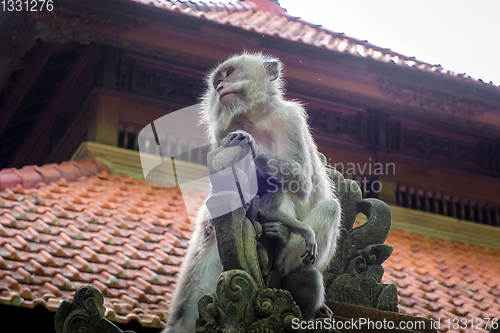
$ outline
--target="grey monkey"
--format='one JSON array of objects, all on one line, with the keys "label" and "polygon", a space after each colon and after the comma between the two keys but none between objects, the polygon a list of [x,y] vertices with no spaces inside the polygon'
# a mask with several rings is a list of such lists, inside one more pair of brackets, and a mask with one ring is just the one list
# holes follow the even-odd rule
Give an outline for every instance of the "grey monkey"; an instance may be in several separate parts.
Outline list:
[{"label": "grey monkey", "polygon": [[[275,260],[274,268],[280,273],[283,288],[289,291],[300,309],[305,320],[314,318],[318,310],[324,307],[324,290],[322,274],[333,257],[339,233],[341,210],[332,186],[309,129],[305,109],[297,102],[283,99],[283,81],[281,77],[281,64],[279,60],[259,54],[243,54],[229,59],[217,67],[207,78],[208,88],[203,98],[202,120],[206,126],[212,149],[237,145],[248,145],[251,149],[258,172],[266,178],[267,192],[262,195],[262,210],[264,214],[263,232],[266,236],[276,238],[283,244]],[[198,314],[197,303],[200,298],[213,291],[222,268],[208,210],[203,204],[177,283],[176,290],[172,299],[165,333],[194,332]]]}]

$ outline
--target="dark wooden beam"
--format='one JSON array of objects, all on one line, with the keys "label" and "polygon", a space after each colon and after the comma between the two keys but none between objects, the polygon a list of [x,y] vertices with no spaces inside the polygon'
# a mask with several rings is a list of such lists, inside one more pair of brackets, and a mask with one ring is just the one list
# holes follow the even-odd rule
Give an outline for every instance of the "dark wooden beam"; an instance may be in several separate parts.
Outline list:
[{"label": "dark wooden beam", "polygon": [[82,88],[81,82],[85,76],[92,75],[89,71],[89,68],[96,55],[98,48],[98,44],[91,44],[84,49],[68,74],[61,84],[57,91],[40,116],[38,121],[33,127],[20,147],[13,158],[9,161],[8,165],[17,167],[35,163],[41,159],[45,147],[50,141],[50,134],[54,126],[55,119],[57,115],[72,104],[80,88]]},{"label": "dark wooden beam", "polygon": [[10,94],[10,96],[6,102],[4,107],[0,109],[0,134],[4,131],[26,95],[28,91],[40,72],[43,68],[50,57],[50,56],[60,47],[54,44],[43,44],[38,51],[36,55],[23,73],[21,78]]},{"label": "dark wooden beam", "polygon": [[90,94],[90,95],[82,110],[72,124],[68,126],[66,131],[53,150],[44,160],[44,164],[51,163],[60,163],[68,160],[71,158],[71,154],[77,149],[88,130],[97,109],[98,98],[95,91]]},{"label": "dark wooden beam", "polygon": [[4,86],[16,65],[30,47],[32,46],[35,27],[35,22],[32,18],[30,12],[24,11],[0,11],[0,90],[5,88]]}]

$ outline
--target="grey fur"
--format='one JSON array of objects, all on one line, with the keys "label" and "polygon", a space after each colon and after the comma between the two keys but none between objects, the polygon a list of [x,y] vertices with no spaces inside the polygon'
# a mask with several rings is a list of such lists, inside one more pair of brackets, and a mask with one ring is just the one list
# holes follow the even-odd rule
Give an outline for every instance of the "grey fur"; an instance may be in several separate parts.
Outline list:
[{"label": "grey fur", "polygon": [[[205,125],[213,150],[221,144],[231,145],[230,140],[249,141],[256,165],[262,173],[269,176],[268,184],[280,184],[277,192],[264,196],[262,209],[266,217],[263,229],[266,235],[286,242],[276,259],[276,267],[281,274],[283,286],[293,295],[303,314],[304,319],[313,318],[325,299],[321,273],[328,265],[334,254],[340,226],[340,208],[332,186],[307,124],[305,111],[299,102],[284,100],[281,73],[281,63],[276,59],[258,54],[243,54],[229,59],[214,70],[207,78],[208,88],[203,98],[202,120]],[[177,284],[171,304],[165,333],[195,332],[195,322],[198,315],[197,302],[204,295],[213,291],[218,277],[222,269],[207,209],[203,204]],[[226,89],[236,92],[233,99],[226,103],[221,103],[219,96]],[[223,72],[228,68],[234,69],[233,73]],[[220,85],[213,80],[220,77]],[[278,66],[268,66],[275,62]]]}]

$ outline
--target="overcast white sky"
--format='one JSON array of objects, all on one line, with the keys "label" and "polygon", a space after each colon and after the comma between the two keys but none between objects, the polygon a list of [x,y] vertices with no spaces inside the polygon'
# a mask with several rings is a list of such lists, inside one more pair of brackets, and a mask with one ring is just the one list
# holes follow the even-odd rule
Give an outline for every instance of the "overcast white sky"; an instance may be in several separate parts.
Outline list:
[{"label": "overcast white sky", "polygon": [[464,73],[487,82],[491,81],[500,86],[500,0],[420,0],[416,1],[398,0],[308,0],[279,0],[279,4],[290,14],[337,32],[343,32],[348,35],[397,52],[433,64],[440,64],[447,69],[460,73]]},{"label": "overcast white sky", "polygon": [[[278,0],[279,4],[291,15],[300,17],[305,20],[337,32],[343,32],[348,35],[394,51],[433,64],[440,64],[447,69],[460,73],[464,73],[487,82],[491,81],[500,86],[500,0],[330,0]],[[228,2],[231,0],[223,0],[220,2]]]}]

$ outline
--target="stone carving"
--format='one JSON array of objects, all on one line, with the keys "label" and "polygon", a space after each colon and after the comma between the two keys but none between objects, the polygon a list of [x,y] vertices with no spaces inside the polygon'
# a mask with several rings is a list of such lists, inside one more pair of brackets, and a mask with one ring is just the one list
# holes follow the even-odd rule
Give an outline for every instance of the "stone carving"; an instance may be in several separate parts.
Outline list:
[{"label": "stone carving", "polygon": [[[232,168],[232,173],[226,171],[217,173],[217,181],[213,183],[212,194],[207,200],[206,204],[212,216],[219,216],[212,219],[223,271],[217,283],[216,291],[203,297],[198,303],[199,317],[196,324],[198,332],[293,332],[291,319],[301,317],[300,311],[288,291],[274,289],[280,285],[272,270],[272,246],[261,239],[262,227],[257,218],[260,200],[256,195],[247,206],[240,200],[247,195],[225,190],[225,183],[237,180],[239,189],[248,188],[245,184],[248,180],[245,175],[251,174],[244,169],[250,165],[241,164],[242,170],[235,164]],[[238,150],[231,147],[208,154],[208,163],[211,174],[220,169],[219,165],[229,165],[229,161],[237,161]],[[219,214],[219,212],[230,212],[225,214]]]},{"label": "stone carving", "polygon": [[278,289],[260,288],[250,274],[242,270],[234,269],[222,273],[217,283],[216,291],[203,297],[199,302],[199,310],[200,314],[196,324],[198,332],[247,332],[251,333],[276,332],[293,332],[292,323],[293,318],[301,318],[300,311],[287,291]]},{"label": "stone carving", "polygon": [[55,328],[57,333],[135,333],[131,331],[123,331],[116,326],[104,317],[105,312],[103,296],[98,289],[92,286],[87,286],[80,289],[76,292],[72,303],[65,301],[61,304],[55,316]]},{"label": "stone carving", "polygon": [[[388,311],[398,312],[397,286],[393,283],[388,285],[380,283],[384,270],[381,265],[391,254],[393,250],[391,246],[383,244],[387,238],[391,225],[391,213],[389,207],[382,201],[375,199],[362,199],[361,191],[356,182],[344,178],[340,172],[336,171],[334,167],[329,167],[330,178],[334,181],[337,187],[338,196],[341,201],[343,213],[341,236],[337,249],[336,255],[332,261],[328,272],[324,273],[324,280],[327,293],[327,300],[352,304]],[[353,228],[358,213],[364,213],[368,219],[365,224],[357,228]]]},{"label": "stone carving", "polygon": [[[248,206],[242,206],[241,198],[247,197],[247,193],[237,193],[233,191],[225,191],[214,184],[212,194],[207,201],[207,206],[212,215],[217,217],[212,219],[223,270],[217,284],[216,291],[203,297],[198,304],[199,316],[197,323],[197,332],[287,332],[292,330],[291,323],[293,318],[301,318],[300,311],[287,291],[281,290],[279,280],[272,269],[273,253],[272,243],[261,237],[262,227],[259,222],[259,197],[255,197]],[[395,284],[387,285],[380,283],[384,271],[381,265],[392,253],[392,247],[383,244],[388,234],[391,224],[391,215],[387,204],[375,199],[361,199],[361,190],[353,180],[345,180],[339,172],[330,167],[329,172],[330,178],[336,183],[344,214],[342,222],[343,228],[337,254],[331,265],[331,269],[325,273],[325,284],[327,292],[327,300],[337,301],[397,312],[397,292]],[[237,161],[228,148],[220,151],[214,160],[214,152],[210,153],[208,160],[209,170],[218,169],[210,166],[215,161]],[[229,181],[236,179],[246,183],[244,176],[249,172],[239,170],[235,163],[232,169],[234,174],[227,173],[223,176]],[[368,218],[367,223],[360,227],[352,229],[358,212],[364,213]],[[231,212],[226,214],[216,214],[217,210]],[[224,182],[218,174],[218,182]],[[247,187],[237,185],[238,190]]]}]

